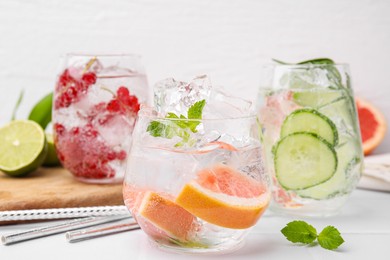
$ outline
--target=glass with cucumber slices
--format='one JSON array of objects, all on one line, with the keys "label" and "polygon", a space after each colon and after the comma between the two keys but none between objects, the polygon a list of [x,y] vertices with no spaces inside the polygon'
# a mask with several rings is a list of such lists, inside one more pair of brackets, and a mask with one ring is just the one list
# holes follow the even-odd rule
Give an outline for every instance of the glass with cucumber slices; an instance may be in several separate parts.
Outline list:
[{"label": "glass with cucumber slices", "polygon": [[358,182],[362,171],[363,155],[356,109],[347,65],[334,64],[331,59],[318,59],[294,64],[280,63],[267,67],[268,74],[267,81],[262,83],[259,98],[259,123],[263,129],[261,137],[264,145],[268,165],[273,183],[273,200],[270,208],[278,212],[304,216],[327,216],[337,214],[346,201]]}]

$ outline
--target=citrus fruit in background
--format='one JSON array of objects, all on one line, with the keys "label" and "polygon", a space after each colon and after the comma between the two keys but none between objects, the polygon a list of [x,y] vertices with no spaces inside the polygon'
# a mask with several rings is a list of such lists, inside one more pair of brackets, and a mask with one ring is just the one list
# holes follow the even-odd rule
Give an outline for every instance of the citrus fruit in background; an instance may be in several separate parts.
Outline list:
[{"label": "citrus fruit in background", "polygon": [[160,230],[158,230],[143,222],[139,217],[137,220],[145,232],[153,237],[158,238],[158,236],[167,237],[162,233],[165,232],[171,237],[179,239],[181,241],[187,241],[196,225],[196,218],[186,210],[176,204],[171,200],[164,196],[160,195],[155,192],[149,191],[144,194],[143,199],[137,213],[152,224]]},{"label": "citrus fruit in background", "polygon": [[54,166],[59,166],[60,164],[60,162],[57,156],[52,134],[48,133],[46,133],[46,138],[48,146],[48,150],[47,155],[42,165],[45,166],[53,167]]},{"label": "citrus fruit in background", "polygon": [[361,134],[362,140],[363,145],[364,155],[370,154],[381,142],[384,138],[386,131],[386,122],[384,117],[382,113],[375,107],[370,103],[366,101],[359,98],[356,98],[357,109],[359,120]]},{"label": "citrus fruit in background", "polygon": [[11,122],[0,129],[0,170],[10,176],[23,176],[35,170],[40,167],[47,155],[47,143],[44,131],[40,125],[33,121],[27,120],[17,120]]},{"label": "citrus fruit in background", "polygon": [[265,187],[260,183],[253,179],[242,174],[234,169],[224,165],[217,165],[213,167],[201,170],[198,174],[196,180],[185,185],[176,200],[176,203],[194,215],[210,223],[227,228],[238,229],[244,229],[255,225],[258,219],[266,208],[269,202],[269,196]]}]

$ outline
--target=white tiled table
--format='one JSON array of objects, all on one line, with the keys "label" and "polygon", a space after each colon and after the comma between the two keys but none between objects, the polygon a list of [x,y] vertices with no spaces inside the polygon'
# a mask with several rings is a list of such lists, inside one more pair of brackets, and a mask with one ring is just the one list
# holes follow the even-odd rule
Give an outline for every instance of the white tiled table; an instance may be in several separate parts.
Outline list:
[{"label": "white tiled table", "polygon": [[[294,259],[298,260],[311,259],[351,259],[355,260],[366,259],[390,259],[390,193],[361,190],[356,190],[339,216],[321,219],[305,219],[319,230],[328,225],[333,225],[339,229],[346,242],[336,251],[325,250],[317,246],[303,246],[295,245],[286,240],[280,232],[286,223],[297,218],[278,216],[269,211],[265,214],[248,236],[243,248],[229,255],[211,256],[192,256],[166,253],[150,246],[145,235],[139,230],[119,234],[71,244],[67,243],[63,234],[42,238],[8,246],[0,246],[0,260],[11,260],[39,260],[48,259],[52,260],[71,259],[91,259],[95,260],[106,259],[125,260],[138,259],[167,259],[171,260],[178,259],[257,259]],[[27,225],[0,226],[0,234],[31,228],[42,224],[25,224]]]}]

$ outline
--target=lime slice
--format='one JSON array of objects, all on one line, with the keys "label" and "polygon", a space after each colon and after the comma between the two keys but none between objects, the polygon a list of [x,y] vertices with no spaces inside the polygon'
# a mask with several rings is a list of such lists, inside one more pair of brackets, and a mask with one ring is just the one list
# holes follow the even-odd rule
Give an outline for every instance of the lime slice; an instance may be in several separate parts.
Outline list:
[{"label": "lime slice", "polygon": [[61,165],[57,155],[55,146],[53,140],[53,135],[49,133],[46,133],[46,138],[48,146],[48,150],[47,155],[42,165],[45,166],[52,167]]},{"label": "lime slice", "polygon": [[337,129],[335,125],[329,118],[324,115],[313,109],[306,108],[293,111],[292,113],[287,116],[283,123],[281,130],[281,137],[284,137],[290,134],[298,132],[310,132],[318,135],[334,146],[338,144],[338,133]]},{"label": "lime slice", "polygon": [[41,126],[33,121],[25,120],[16,120],[18,121],[13,121],[0,129],[0,170],[11,176],[23,176],[37,169],[43,162],[47,153],[47,144],[44,131]]},{"label": "lime slice", "polygon": [[329,180],[334,174],[337,168],[337,156],[333,146],[321,137],[316,134],[308,132],[299,132],[297,133],[293,133],[281,139],[277,144],[274,154],[274,161],[276,177],[280,185],[287,190],[299,190],[309,188]]}]

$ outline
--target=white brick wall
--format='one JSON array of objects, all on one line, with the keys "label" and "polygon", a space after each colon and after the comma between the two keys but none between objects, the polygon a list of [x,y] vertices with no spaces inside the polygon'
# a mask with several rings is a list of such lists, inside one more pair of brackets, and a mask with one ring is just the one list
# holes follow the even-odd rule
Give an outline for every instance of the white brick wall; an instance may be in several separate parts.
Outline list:
[{"label": "white brick wall", "polygon": [[[103,52],[135,52],[143,55],[150,83],[169,76],[187,79],[199,73],[209,73],[216,84],[223,85],[243,97],[250,98],[257,92],[259,68],[273,57],[289,61],[296,61],[319,56],[331,57],[337,61],[350,63],[356,95],[362,96],[378,105],[386,114],[387,119],[390,123],[390,84],[388,79],[390,72],[390,0],[371,1],[367,0],[276,0],[270,1],[240,0],[162,0],[114,0],[110,1],[98,0],[34,0],[0,0],[0,110],[0,123],[7,121],[20,88],[25,88],[27,96],[18,114],[20,118],[25,117],[33,104],[44,94],[52,89],[58,68],[58,58],[62,53],[74,51]],[[384,143],[376,152],[390,151],[390,131]]]}]

